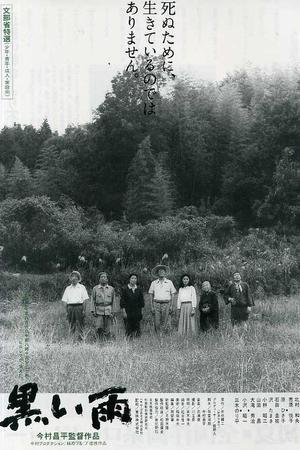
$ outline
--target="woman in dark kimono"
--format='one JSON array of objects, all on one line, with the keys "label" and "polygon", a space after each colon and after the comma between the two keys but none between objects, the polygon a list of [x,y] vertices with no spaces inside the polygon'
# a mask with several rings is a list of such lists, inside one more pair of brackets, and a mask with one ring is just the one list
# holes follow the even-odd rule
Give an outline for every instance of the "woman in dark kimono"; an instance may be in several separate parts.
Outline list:
[{"label": "woman in dark kimono", "polygon": [[203,331],[207,331],[211,328],[217,329],[219,325],[219,308],[217,294],[211,290],[211,286],[209,282],[205,281],[202,285],[202,292],[200,298],[199,306],[200,314],[200,329]]},{"label": "woman in dark kimono", "polygon": [[126,331],[126,336],[131,337],[140,336],[140,322],[142,318],[142,309],[144,306],[144,299],[142,289],[138,287],[137,282],[138,278],[136,274],[132,273],[129,277],[129,282],[126,287],[123,288],[121,295],[120,306],[122,310]]}]

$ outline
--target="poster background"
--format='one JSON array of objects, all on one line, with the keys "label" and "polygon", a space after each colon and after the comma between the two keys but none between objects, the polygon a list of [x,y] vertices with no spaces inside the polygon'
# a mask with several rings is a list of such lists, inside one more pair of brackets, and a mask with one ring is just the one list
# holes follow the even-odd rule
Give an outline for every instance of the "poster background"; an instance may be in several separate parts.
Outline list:
[{"label": "poster background", "polygon": [[[103,100],[110,87],[110,80],[126,63],[125,49],[126,25],[125,9],[127,2],[119,0],[88,0],[84,2],[76,0],[29,0],[25,2],[15,0],[9,3],[13,5],[13,72],[14,88],[13,99],[0,102],[0,126],[11,126],[15,122],[37,126],[47,117],[51,127],[61,133],[68,124],[81,124],[91,120],[93,111]],[[176,0],[175,72],[212,80],[219,80],[228,72],[243,67],[254,68],[258,66],[264,70],[271,71],[275,68],[287,70],[299,62],[299,43],[300,3],[296,0]],[[194,426],[188,429],[182,427],[162,435],[135,435],[133,426],[126,428],[118,422],[103,428],[103,435],[109,447],[115,450],[122,448],[197,448],[203,444],[207,448],[229,449],[242,447],[252,449],[268,448],[293,449],[299,446],[299,425],[250,425],[236,426],[233,422],[233,402],[236,394],[225,394],[227,408],[225,412],[226,422],[224,428],[214,440],[210,432]],[[32,448],[30,442],[34,433],[40,431],[40,426],[35,424],[31,429],[20,428],[16,433],[1,429],[2,449],[13,450]],[[56,430],[72,431],[91,427],[88,420],[69,415]],[[69,404],[75,400],[84,401],[86,394],[65,394]],[[50,394],[40,394],[39,399],[42,408],[49,408]],[[6,416],[7,393],[1,395],[1,417]],[[129,399],[135,398],[135,394],[129,394]]]}]

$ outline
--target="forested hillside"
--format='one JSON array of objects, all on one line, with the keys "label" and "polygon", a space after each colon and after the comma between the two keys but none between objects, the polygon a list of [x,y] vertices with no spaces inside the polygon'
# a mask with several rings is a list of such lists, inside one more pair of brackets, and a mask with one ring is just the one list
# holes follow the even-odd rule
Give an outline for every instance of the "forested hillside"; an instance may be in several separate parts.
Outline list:
[{"label": "forested hillside", "polygon": [[[104,261],[108,264],[121,258],[120,264],[149,264],[158,260],[165,251],[178,263],[187,264],[212,257],[219,259],[227,254],[226,246],[242,247],[235,242],[248,242],[256,234],[275,251],[290,253],[296,277],[300,250],[299,236],[300,220],[300,72],[296,71],[267,75],[258,71],[237,71],[216,84],[179,78],[170,86],[162,77],[156,101],[156,114],[145,117],[141,100],[141,80],[126,72],[113,77],[111,90],[95,112],[92,123],[68,127],[62,136],[51,129],[46,118],[38,130],[31,125],[16,124],[12,127],[4,127],[0,134],[0,243],[4,246],[3,259],[8,266],[17,268],[21,257],[26,255],[31,270],[47,270],[75,265],[81,255],[94,264]],[[242,261],[258,255],[239,252]],[[183,229],[185,241],[179,240]]]}]

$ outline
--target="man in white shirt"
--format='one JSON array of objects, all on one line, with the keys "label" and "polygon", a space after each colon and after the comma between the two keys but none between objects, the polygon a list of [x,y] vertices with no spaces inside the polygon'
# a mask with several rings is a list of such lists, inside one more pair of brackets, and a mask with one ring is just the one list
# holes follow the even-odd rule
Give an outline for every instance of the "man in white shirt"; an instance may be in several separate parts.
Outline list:
[{"label": "man in white shirt", "polygon": [[154,268],[152,272],[154,276],[158,276],[158,279],[154,280],[151,284],[149,290],[150,297],[151,303],[151,311],[154,316],[154,322],[155,330],[158,334],[161,330],[166,332],[168,327],[169,316],[172,312],[174,299],[174,294],[177,292],[171,280],[167,279],[166,277],[169,272],[169,268],[164,265],[159,265]]},{"label": "man in white shirt", "polygon": [[86,302],[89,298],[87,291],[84,285],[80,284],[81,278],[80,272],[73,271],[70,276],[70,280],[71,284],[67,286],[62,297],[62,301],[66,303],[67,315],[71,331],[75,334],[77,331],[78,338],[81,340],[84,323],[84,318],[86,306]]}]

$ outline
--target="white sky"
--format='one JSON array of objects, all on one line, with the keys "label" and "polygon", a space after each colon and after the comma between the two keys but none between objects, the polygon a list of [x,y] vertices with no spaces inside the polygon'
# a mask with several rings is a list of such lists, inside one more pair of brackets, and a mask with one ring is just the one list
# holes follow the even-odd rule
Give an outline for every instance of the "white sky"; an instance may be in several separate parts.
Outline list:
[{"label": "white sky", "polygon": [[[110,88],[110,81],[117,71],[123,69],[128,61],[125,53],[128,28],[126,11],[128,0],[13,0],[14,28],[14,100],[1,100],[0,115],[0,127],[16,122],[38,126],[46,116],[52,128],[62,132],[68,124],[82,124],[92,119],[92,112],[104,99],[105,94]],[[276,68],[285,69],[300,63],[300,0],[176,0],[175,58],[174,65],[175,73],[188,72],[195,77],[212,80],[220,79],[229,72],[244,67],[259,67],[268,72]],[[142,36],[144,29],[144,15],[137,16],[136,35]],[[143,6],[145,0],[136,0],[137,5]],[[159,7],[161,0],[155,0]]]}]

